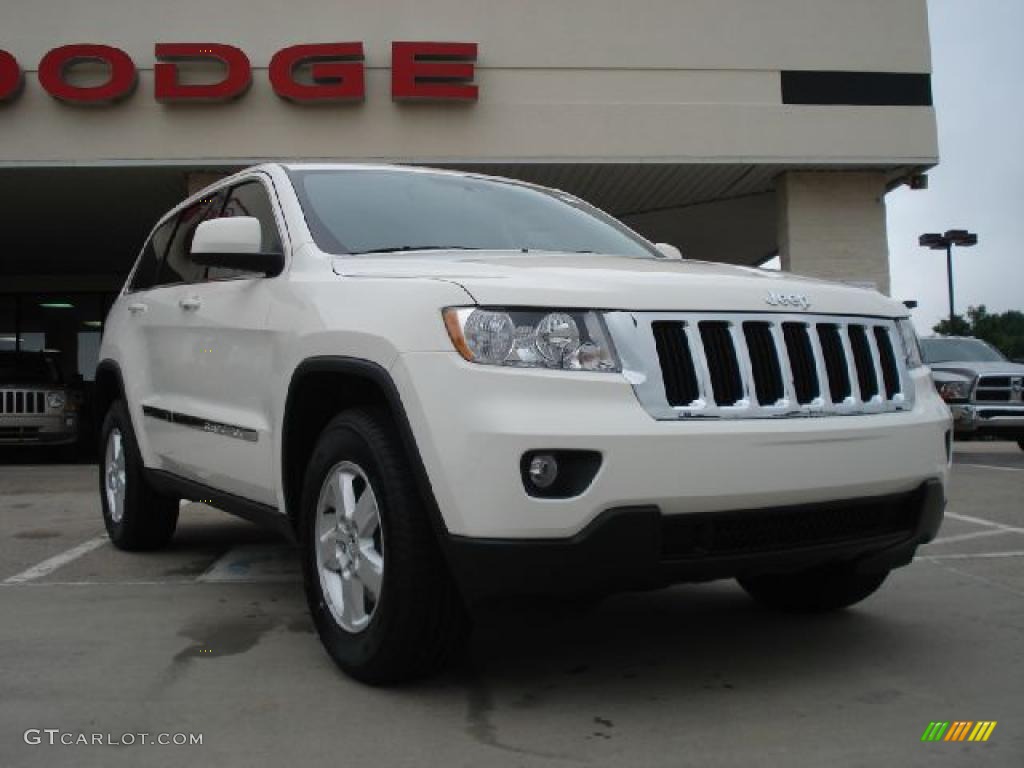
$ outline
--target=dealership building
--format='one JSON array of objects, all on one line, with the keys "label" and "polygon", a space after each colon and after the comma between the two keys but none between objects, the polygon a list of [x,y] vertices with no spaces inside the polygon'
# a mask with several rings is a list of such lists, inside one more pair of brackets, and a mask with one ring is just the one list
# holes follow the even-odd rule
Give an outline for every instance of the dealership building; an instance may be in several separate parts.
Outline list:
[{"label": "dealership building", "polygon": [[785,270],[889,288],[884,195],[901,184],[917,185],[938,156],[931,88],[926,0],[646,0],[634,4],[613,0],[436,0],[432,2],[349,0],[267,3],[244,0],[97,0],[35,0],[5,12],[0,41],[0,349],[59,349],[65,373],[91,379],[104,315],[153,223],[162,213],[211,180],[257,161],[303,159],[413,163],[490,172],[565,189],[614,214],[648,238],[678,245],[686,257],[756,266],[778,254]]}]

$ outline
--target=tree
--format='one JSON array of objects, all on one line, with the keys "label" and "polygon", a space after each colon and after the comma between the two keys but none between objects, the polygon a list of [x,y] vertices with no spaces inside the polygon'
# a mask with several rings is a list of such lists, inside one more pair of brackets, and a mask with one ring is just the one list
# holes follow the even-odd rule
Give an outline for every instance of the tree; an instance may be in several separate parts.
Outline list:
[{"label": "tree", "polygon": [[973,335],[970,323],[961,315],[955,315],[951,318],[945,318],[935,325],[933,329],[935,333],[945,336],[971,336]]},{"label": "tree", "polygon": [[1024,359],[1024,312],[1013,310],[997,314],[990,314],[984,305],[968,308],[967,317],[956,315],[951,320],[945,319],[934,326],[934,332],[944,335],[973,336],[986,341],[996,347],[1009,359]]}]

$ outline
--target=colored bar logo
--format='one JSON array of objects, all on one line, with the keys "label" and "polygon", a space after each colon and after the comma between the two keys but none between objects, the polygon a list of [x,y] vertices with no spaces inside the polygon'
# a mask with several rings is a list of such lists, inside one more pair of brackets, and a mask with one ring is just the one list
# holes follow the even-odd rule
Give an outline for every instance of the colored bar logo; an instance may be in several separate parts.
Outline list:
[{"label": "colored bar logo", "polygon": [[988,741],[998,721],[931,721],[920,738],[922,742],[949,741],[964,742],[962,741],[981,742]]}]

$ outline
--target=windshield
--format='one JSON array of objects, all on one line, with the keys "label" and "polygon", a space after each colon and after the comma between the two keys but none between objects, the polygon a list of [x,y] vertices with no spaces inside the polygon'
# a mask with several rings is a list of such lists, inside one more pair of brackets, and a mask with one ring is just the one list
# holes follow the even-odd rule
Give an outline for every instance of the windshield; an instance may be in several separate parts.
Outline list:
[{"label": "windshield", "polygon": [[976,339],[923,339],[921,343],[924,360],[926,364],[935,364],[947,362],[1000,362],[1006,359],[996,350],[983,341]]},{"label": "windshield", "polygon": [[620,223],[572,196],[510,182],[449,174],[367,169],[290,171],[312,235],[320,249],[333,254],[355,254],[444,249],[585,252],[652,258],[660,255]]},{"label": "windshield", "polygon": [[21,385],[58,386],[61,380],[58,369],[53,359],[47,356],[35,353],[13,352],[0,352],[0,386]]}]

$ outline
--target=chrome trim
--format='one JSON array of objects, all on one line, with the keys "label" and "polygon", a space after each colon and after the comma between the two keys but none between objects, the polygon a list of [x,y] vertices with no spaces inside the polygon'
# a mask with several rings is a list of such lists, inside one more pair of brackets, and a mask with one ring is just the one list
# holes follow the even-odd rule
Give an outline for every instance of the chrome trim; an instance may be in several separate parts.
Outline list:
[{"label": "chrome trim", "polygon": [[258,434],[256,430],[230,424],[208,420],[151,406],[144,405],[142,408],[144,415],[161,420],[206,432],[249,442],[258,442]]},{"label": "chrome trim", "polygon": [[978,420],[987,423],[994,423],[1015,426],[1024,426],[1024,414],[1017,416],[1007,416],[1003,415],[997,416],[984,416],[983,413],[978,413]]},{"label": "chrome trim", "polygon": [[[889,413],[910,410],[914,401],[914,386],[907,366],[902,337],[893,318],[783,313],[639,312],[613,311],[603,314],[623,367],[623,372],[644,409],[657,420],[672,420],[715,418],[781,418]],[[660,321],[682,323],[695,368],[699,395],[697,399],[683,407],[669,404],[651,323]],[[728,322],[743,385],[743,399],[730,406],[719,406],[714,402],[709,369],[698,324],[705,321]],[[743,322],[768,322],[783,378],[784,396],[774,404],[757,403],[753,368],[742,327]],[[819,396],[803,406],[797,403],[793,373],[781,325],[790,322],[806,326],[819,386]],[[824,356],[817,330],[818,323],[837,325],[850,380],[851,396],[839,403],[832,403]],[[864,326],[879,393],[866,402],[862,400],[849,334],[850,325]],[[898,371],[899,391],[887,400],[881,356],[874,333],[874,327],[882,327],[889,335]]]}]

